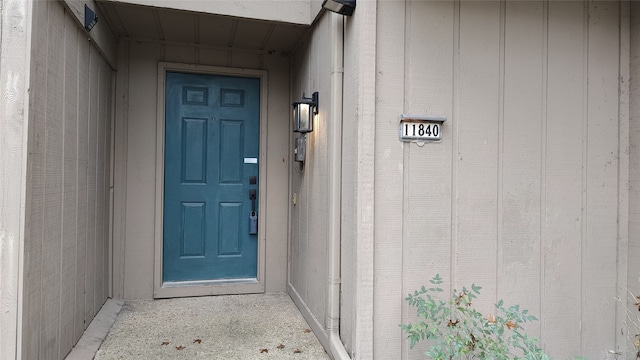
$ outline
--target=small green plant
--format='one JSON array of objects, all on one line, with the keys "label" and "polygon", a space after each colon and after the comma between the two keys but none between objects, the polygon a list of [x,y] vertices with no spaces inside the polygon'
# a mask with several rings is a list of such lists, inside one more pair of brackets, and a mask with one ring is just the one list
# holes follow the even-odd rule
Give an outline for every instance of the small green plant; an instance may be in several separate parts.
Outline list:
[{"label": "small green plant", "polygon": [[[627,311],[628,325],[636,331],[636,332],[640,330],[640,315],[637,313],[633,314],[632,315],[628,308]],[[631,353],[634,359],[640,359],[640,333],[636,333],[633,338],[633,343],[634,349],[631,350]],[[632,300],[634,309],[635,307],[640,313],[640,295],[636,296],[630,293]]]},{"label": "small green plant", "polygon": [[439,360],[462,359],[481,359],[504,360],[518,359],[539,360],[550,359],[537,344],[537,339],[528,335],[524,332],[523,324],[538,320],[535,316],[529,314],[527,310],[521,310],[518,305],[506,307],[501,299],[496,305],[496,314],[483,315],[473,307],[473,302],[480,293],[481,287],[472,284],[470,289],[463,287],[462,291],[455,290],[448,301],[441,300],[438,296],[444,291],[440,286],[443,281],[437,274],[430,282],[432,287],[424,287],[405,298],[410,306],[417,308],[418,321],[412,323],[399,325],[408,337],[411,349],[420,341],[428,340],[427,358]]},{"label": "small green plant", "polygon": [[[627,346],[627,358],[636,360],[640,359],[640,295],[636,295],[630,290],[627,289],[627,299],[616,298],[616,299],[626,311],[626,320],[625,322],[627,327],[626,331],[629,337],[629,342]],[[619,356],[624,355],[624,352],[611,350],[608,352],[615,355],[617,359]]]}]

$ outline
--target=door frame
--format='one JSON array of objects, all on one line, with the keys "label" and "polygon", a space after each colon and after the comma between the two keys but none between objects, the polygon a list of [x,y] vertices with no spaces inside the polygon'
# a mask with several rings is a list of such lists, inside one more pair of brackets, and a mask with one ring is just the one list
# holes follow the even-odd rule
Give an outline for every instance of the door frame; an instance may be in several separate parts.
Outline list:
[{"label": "door frame", "polygon": [[258,78],[260,82],[260,146],[258,164],[259,164],[258,207],[263,212],[267,207],[266,187],[267,162],[267,106],[268,74],[266,70],[260,70],[165,62],[158,62],[158,68],[156,142],[155,218],[154,231],[154,298],[160,298],[251,293],[263,293],[265,289],[266,260],[265,241],[265,215],[259,217],[263,220],[258,222],[258,244],[257,276],[256,281],[243,280],[239,281],[228,280],[196,281],[173,283],[164,286],[162,279],[164,195],[164,164],[165,132],[165,100],[166,72],[171,71],[209,75],[215,75]]}]

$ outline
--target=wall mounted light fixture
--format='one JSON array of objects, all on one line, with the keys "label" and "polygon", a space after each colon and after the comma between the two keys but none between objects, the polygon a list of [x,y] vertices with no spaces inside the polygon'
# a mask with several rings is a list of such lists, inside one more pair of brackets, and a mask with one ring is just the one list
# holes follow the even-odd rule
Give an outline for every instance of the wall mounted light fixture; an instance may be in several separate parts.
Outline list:
[{"label": "wall mounted light fixture", "polygon": [[356,0],[323,0],[322,7],[328,10],[342,15],[351,16],[356,6]]},{"label": "wall mounted light fixture", "polygon": [[84,26],[87,31],[89,31],[95,26],[98,21],[98,18],[96,13],[85,4],[85,8],[84,6],[85,11],[84,22]]},{"label": "wall mounted light fixture", "polygon": [[311,98],[306,98],[303,92],[303,98],[292,103],[294,120],[293,129],[294,132],[305,133],[312,132],[313,130],[314,117],[318,112],[318,92],[314,92]]}]

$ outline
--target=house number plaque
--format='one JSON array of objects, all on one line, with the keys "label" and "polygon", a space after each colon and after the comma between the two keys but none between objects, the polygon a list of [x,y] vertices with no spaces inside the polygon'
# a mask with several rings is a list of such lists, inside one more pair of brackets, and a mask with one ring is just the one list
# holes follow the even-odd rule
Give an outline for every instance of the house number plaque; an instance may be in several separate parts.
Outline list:
[{"label": "house number plaque", "polygon": [[427,142],[440,141],[442,138],[442,124],[446,121],[446,117],[432,116],[420,116],[403,114],[400,119],[399,136],[400,141],[409,142]]}]

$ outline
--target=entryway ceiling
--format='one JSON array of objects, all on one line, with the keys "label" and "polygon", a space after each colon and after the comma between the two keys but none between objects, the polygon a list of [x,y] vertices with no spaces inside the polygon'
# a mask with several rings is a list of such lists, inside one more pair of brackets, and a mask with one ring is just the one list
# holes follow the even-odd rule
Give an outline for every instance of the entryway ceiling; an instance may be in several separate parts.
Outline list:
[{"label": "entryway ceiling", "polygon": [[257,50],[276,53],[289,53],[296,45],[308,27],[303,25],[288,24],[216,15],[189,12],[112,2],[99,2],[100,6],[108,22],[118,37],[146,41],[158,41],[179,44],[196,44],[219,48],[231,48],[251,50]]}]

